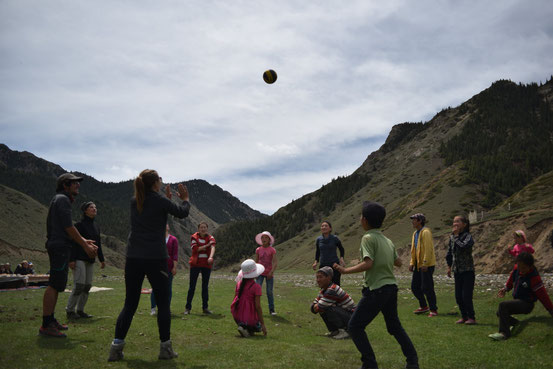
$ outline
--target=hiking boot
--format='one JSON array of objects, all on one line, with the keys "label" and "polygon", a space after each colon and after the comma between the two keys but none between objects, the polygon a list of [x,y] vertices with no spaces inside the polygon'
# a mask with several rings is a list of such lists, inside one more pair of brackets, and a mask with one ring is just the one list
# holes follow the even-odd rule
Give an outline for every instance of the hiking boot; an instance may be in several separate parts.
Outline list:
[{"label": "hiking boot", "polygon": [[[150,312],[151,317],[152,316],[155,316],[156,314],[156,309],[154,308],[152,308]],[[186,312],[185,313],[186,315]]]},{"label": "hiking boot", "polygon": [[426,307],[419,308],[413,311],[414,314],[422,314],[428,312],[429,310],[428,306]]},{"label": "hiking boot", "polygon": [[161,359],[172,359],[178,357],[178,354],[173,350],[171,340],[167,340],[169,341],[161,342],[160,345],[160,352],[158,358]]},{"label": "hiking boot", "polygon": [[240,326],[238,326],[238,331],[242,337],[246,338],[250,336],[250,334],[248,330],[244,327]]},{"label": "hiking boot", "polygon": [[68,320],[73,320],[78,319],[81,317],[78,314],[73,311],[68,311],[66,314]]},{"label": "hiking boot", "polygon": [[52,337],[61,338],[65,338],[67,334],[60,332],[55,322],[52,322],[46,327],[41,326],[39,329],[39,335]]},{"label": "hiking boot", "polygon": [[214,314],[213,313],[213,312],[206,308],[204,309],[203,310],[203,314],[210,315]]},{"label": "hiking boot", "polygon": [[184,314],[185,315],[189,315],[190,313],[190,309],[185,309]]},{"label": "hiking boot", "polygon": [[110,348],[109,356],[108,358],[108,362],[119,361],[123,359],[124,358],[123,349],[125,345],[125,343],[116,344],[112,342]]},{"label": "hiking boot", "polygon": [[477,324],[475,319],[470,318],[466,320],[464,324],[469,325],[475,325]]},{"label": "hiking boot", "polygon": [[497,341],[506,340],[506,338],[504,334],[499,332],[498,333],[494,333],[487,336],[491,338]]},{"label": "hiking boot", "polygon": [[81,318],[86,318],[84,319],[92,318],[93,316],[88,314],[83,311],[77,311],[77,315]]},{"label": "hiking boot", "polygon": [[436,311],[431,310],[429,314],[428,313],[428,317],[434,317],[438,315],[438,312]]},{"label": "hiking boot", "polygon": [[337,334],[333,336],[332,337],[332,338],[337,340],[346,339],[350,337],[348,333],[348,332],[343,329],[339,329]]}]

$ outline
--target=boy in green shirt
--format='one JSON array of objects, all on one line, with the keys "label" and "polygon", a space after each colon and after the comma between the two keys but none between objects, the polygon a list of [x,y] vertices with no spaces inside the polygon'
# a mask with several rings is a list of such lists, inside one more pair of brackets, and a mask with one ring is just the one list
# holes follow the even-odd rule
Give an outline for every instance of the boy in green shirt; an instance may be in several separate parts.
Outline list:
[{"label": "boy in green shirt", "polygon": [[400,322],[397,311],[397,284],[393,272],[393,266],[401,266],[401,262],[398,256],[393,243],[381,233],[380,228],[387,213],[383,206],[375,202],[364,201],[361,219],[361,226],[367,231],[361,240],[360,255],[361,262],[354,266],[346,268],[334,263],[333,268],[344,274],[364,272],[364,279],[362,297],[348,324],[348,332],[357,348],[362,355],[361,359],[363,364],[361,368],[378,368],[375,355],[365,332],[366,326],[382,311],[389,335],[393,335],[400,345],[407,362],[406,369],[418,369],[418,358],[415,348]]}]

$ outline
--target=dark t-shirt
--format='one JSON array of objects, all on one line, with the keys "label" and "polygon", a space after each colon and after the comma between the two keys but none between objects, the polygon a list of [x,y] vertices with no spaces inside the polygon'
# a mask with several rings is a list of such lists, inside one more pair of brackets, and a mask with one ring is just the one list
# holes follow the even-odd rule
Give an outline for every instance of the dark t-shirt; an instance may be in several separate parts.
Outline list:
[{"label": "dark t-shirt", "polygon": [[66,192],[58,192],[53,198],[50,204],[47,219],[47,237],[46,248],[51,249],[68,247],[66,248],[71,248],[71,239],[65,229],[73,226],[71,214],[71,200],[69,194]]},{"label": "dark t-shirt", "polygon": [[337,254],[337,250],[341,251],[339,256],[344,257],[344,249],[339,238],[336,236],[331,234],[326,238],[322,235],[317,238],[316,243],[316,254],[315,259],[320,262],[320,267],[325,266],[331,266],[335,263],[339,263],[339,259]]}]

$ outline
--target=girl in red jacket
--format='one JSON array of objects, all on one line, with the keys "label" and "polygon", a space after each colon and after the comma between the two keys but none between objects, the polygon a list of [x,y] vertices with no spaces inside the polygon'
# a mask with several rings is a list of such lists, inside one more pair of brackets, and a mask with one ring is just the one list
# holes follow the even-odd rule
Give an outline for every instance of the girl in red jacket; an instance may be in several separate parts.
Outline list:
[{"label": "girl in red jacket", "polygon": [[209,300],[208,287],[209,281],[214,259],[216,241],[214,237],[208,234],[208,226],[206,222],[201,222],[198,226],[198,231],[191,236],[191,245],[192,253],[190,259],[190,279],[186,305],[184,315],[190,314],[197,281],[199,274],[202,274],[202,306],[204,314],[213,314],[208,308],[208,298]]}]

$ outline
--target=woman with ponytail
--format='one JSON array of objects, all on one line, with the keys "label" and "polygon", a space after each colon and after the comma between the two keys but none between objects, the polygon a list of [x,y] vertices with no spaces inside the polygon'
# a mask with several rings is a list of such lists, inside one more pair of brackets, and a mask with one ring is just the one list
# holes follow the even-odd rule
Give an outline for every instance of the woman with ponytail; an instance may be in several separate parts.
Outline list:
[{"label": "woman with ponytail", "polygon": [[173,351],[170,336],[169,277],[167,262],[168,255],[165,239],[165,233],[168,214],[181,218],[188,216],[190,207],[188,189],[183,185],[179,183],[177,193],[182,202],[178,204],[171,201],[172,195],[169,184],[165,188],[165,197],[159,193],[162,185],[162,179],[155,170],[146,169],[141,172],[134,182],[134,196],[131,201],[131,230],[129,235],[125,271],[125,278],[126,296],[124,306],[117,320],[115,334],[115,338],[112,342],[108,361],[117,361],[123,359],[123,353],[124,341],[139,303],[143,280],[146,275],[155,294],[158,307],[157,321],[160,339],[160,348],[159,359],[171,359],[179,356]]}]

